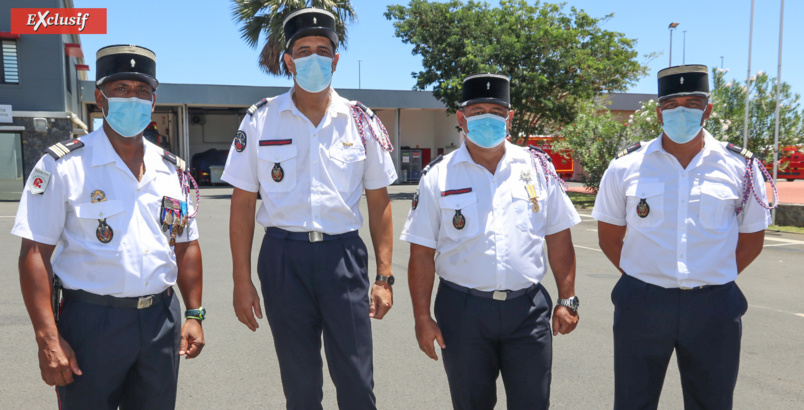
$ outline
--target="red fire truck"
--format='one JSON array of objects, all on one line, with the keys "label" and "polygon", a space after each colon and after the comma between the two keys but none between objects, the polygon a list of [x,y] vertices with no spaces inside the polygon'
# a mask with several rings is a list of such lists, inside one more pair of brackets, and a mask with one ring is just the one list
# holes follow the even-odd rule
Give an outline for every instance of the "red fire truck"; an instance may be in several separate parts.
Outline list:
[{"label": "red fire truck", "polygon": [[573,177],[575,170],[575,163],[570,150],[563,150],[554,152],[552,148],[553,144],[553,137],[549,136],[538,136],[528,138],[528,142],[527,145],[533,145],[538,147],[545,151],[550,157],[558,175],[565,180],[569,180]]},{"label": "red fire truck", "polygon": [[[804,147],[791,146],[787,146],[782,148],[778,165],[777,173],[777,177],[789,181],[793,181],[797,179],[804,179]],[[765,166],[769,173],[772,173],[773,167],[772,161],[769,161]]]}]

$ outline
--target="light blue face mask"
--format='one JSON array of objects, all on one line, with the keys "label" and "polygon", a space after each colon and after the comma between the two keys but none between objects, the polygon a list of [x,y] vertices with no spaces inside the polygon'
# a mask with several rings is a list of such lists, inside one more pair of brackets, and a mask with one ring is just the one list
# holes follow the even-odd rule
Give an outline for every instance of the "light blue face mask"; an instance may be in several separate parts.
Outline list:
[{"label": "light blue face mask", "polygon": [[483,114],[467,118],[467,126],[468,130],[467,137],[473,143],[483,148],[493,148],[503,143],[507,134],[506,124],[507,125],[506,119],[494,114]]},{"label": "light blue face mask", "polygon": [[298,85],[307,92],[314,93],[320,92],[327,88],[331,83],[333,71],[332,64],[334,59],[315,54],[309,56],[296,59],[293,60],[296,67],[296,74],[295,79]]},{"label": "light blue face mask", "polygon": [[682,106],[662,111],[663,129],[665,134],[673,141],[679,144],[686,144],[696,137],[703,127],[701,124],[704,111],[699,109],[693,109]]},{"label": "light blue face mask", "polygon": [[101,92],[108,101],[108,113],[104,113],[104,117],[106,121],[113,130],[122,136],[129,138],[134,137],[142,132],[151,123],[152,102],[135,97],[127,98],[108,98]]}]

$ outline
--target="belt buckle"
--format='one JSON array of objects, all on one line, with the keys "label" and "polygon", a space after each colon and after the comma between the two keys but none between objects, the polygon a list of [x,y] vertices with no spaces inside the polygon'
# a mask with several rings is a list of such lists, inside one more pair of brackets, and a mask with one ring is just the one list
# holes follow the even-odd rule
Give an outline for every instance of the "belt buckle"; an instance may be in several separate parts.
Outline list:
[{"label": "belt buckle", "polygon": [[685,290],[691,290],[695,288],[682,286],[678,289]]},{"label": "belt buckle", "polygon": [[308,232],[309,241],[314,243],[315,242],[319,242],[323,241],[323,234],[322,232],[310,231],[312,232]]},{"label": "belt buckle", "polygon": [[138,300],[137,305],[137,309],[144,309],[150,307],[153,303],[153,296],[148,296],[146,297],[140,297]]},{"label": "belt buckle", "polygon": [[494,291],[491,297],[495,300],[501,301],[505,301],[507,298],[508,292],[502,291]]}]

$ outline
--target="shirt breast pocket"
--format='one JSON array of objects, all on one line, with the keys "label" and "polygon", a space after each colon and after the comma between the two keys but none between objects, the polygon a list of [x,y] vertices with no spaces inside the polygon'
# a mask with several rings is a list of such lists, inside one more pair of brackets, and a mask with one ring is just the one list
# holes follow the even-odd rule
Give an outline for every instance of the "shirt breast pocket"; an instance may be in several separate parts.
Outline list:
[{"label": "shirt breast pocket", "polygon": [[439,198],[439,205],[441,212],[441,231],[449,238],[455,240],[465,239],[476,235],[480,227],[480,221],[478,217],[477,200],[474,192],[452,195]]},{"label": "shirt breast pocket", "polygon": [[266,192],[288,192],[295,188],[296,183],[297,165],[297,149],[296,145],[282,145],[278,146],[269,146],[258,148],[259,169],[258,169],[261,186]]},{"label": "shirt breast pocket", "polygon": [[545,200],[542,193],[539,193],[538,201],[539,211],[533,211],[533,203],[530,199],[527,190],[523,187],[515,187],[512,191],[512,198],[517,227],[522,231],[530,231],[537,232],[543,228],[545,220],[544,216],[545,214],[544,206]]},{"label": "shirt breast pocket", "polygon": [[712,230],[721,230],[729,227],[730,220],[736,220],[736,201],[739,197],[733,187],[720,183],[703,181],[701,185],[700,222],[704,228]]},{"label": "shirt breast pocket", "polygon": [[328,169],[333,183],[338,191],[347,192],[352,192],[362,180],[362,177],[366,156],[365,150],[361,144],[349,146],[335,146],[330,148],[329,155],[331,159]]},{"label": "shirt breast pocket", "polygon": [[[101,202],[79,204],[75,206],[74,210],[83,234],[84,242],[83,244],[91,248],[109,250],[120,250],[122,234],[127,227],[128,223],[124,218],[124,207],[122,201],[118,200],[110,200]],[[111,237],[107,244],[100,240]],[[105,223],[100,222],[105,220]]]},{"label": "shirt breast pocket", "polygon": [[626,219],[628,224],[633,226],[649,228],[658,226],[662,221],[664,217],[664,183],[647,183],[638,181],[634,181],[626,190]]}]

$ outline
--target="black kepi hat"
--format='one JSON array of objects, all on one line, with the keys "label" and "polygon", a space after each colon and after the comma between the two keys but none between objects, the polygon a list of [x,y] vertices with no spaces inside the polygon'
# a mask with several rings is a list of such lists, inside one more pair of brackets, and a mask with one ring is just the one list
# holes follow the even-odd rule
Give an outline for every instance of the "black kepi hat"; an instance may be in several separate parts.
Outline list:
[{"label": "black kepi hat", "polygon": [[159,84],[155,77],[156,65],[156,58],[154,52],[146,48],[134,45],[112,45],[99,49],[96,55],[96,88],[107,82],[127,79],[144,82],[150,85],[155,90]]},{"label": "black kepi hat", "polygon": [[680,65],[663,69],[658,72],[658,95],[659,101],[672,97],[681,96],[696,96],[709,97],[708,67],[704,65]]},{"label": "black kepi hat", "polygon": [[285,38],[286,49],[290,49],[294,41],[300,38],[311,36],[320,36],[329,38],[332,42],[335,49],[339,43],[339,38],[336,29],[336,20],[333,14],[325,10],[314,8],[305,8],[293,12],[285,18],[283,23]]},{"label": "black kepi hat", "polygon": [[465,78],[463,84],[461,107],[479,103],[492,103],[501,105],[510,109],[510,81],[507,76],[499,74],[484,73],[471,75]]}]

